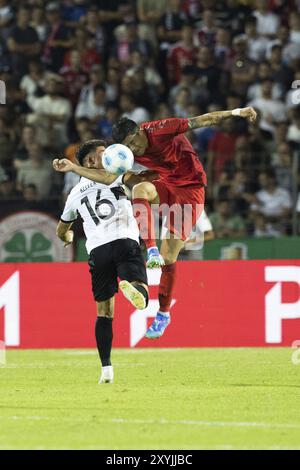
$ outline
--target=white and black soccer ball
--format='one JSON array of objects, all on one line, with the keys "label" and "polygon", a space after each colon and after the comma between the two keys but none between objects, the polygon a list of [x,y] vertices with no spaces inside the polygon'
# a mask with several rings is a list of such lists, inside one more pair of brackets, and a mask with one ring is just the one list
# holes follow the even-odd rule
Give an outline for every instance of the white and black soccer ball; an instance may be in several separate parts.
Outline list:
[{"label": "white and black soccer ball", "polygon": [[120,144],[113,144],[106,148],[102,156],[102,163],[105,170],[111,173],[118,174],[123,174],[130,170],[133,166],[134,162],[134,156],[131,150],[127,146]]}]

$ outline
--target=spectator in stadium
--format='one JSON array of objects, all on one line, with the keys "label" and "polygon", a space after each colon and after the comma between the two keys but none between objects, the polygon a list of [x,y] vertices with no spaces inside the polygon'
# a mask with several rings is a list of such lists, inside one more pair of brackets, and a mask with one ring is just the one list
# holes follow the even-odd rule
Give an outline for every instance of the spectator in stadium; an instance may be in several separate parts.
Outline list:
[{"label": "spectator in stadium", "polygon": [[46,81],[46,75],[39,60],[35,59],[29,62],[28,66],[29,70],[27,74],[22,77],[20,84],[20,89],[24,91],[27,99],[30,96],[37,95],[38,93],[42,94]]},{"label": "spectator in stadium", "polygon": [[256,63],[251,60],[247,55],[247,41],[244,36],[240,35],[235,37],[233,41],[233,45],[234,55],[230,70],[231,74],[231,91],[234,92],[244,98],[246,96],[249,85],[255,80],[257,69]]},{"label": "spectator in stadium", "polygon": [[166,5],[159,20],[159,24],[157,32],[157,36],[161,44],[161,48],[169,49],[170,46],[178,41],[182,38],[182,29],[187,19],[186,14],[181,10],[180,0],[166,0]]},{"label": "spectator in stadium", "polygon": [[247,43],[248,48],[247,55],[251,60],[259,63],[265,59],[268,46],[270,41],[265,37],[258,34],[257,29],[257,19],[255,16],[251,16],[246,20],[245,27],[245,36]]},{"label": "spectator in stadium", "polygon": [[62,88],[62,83],[60,77],[53,76],[48,79],[45,88],[46,94],[42,97],[28,96],[28,104],[32,110],[32,114],[29,118],[30,122],[35,124],[38,134],[38,141],[43,145],[47,147],[53,147],[60,149],[65,146],[68,140],[67,131],[68,122],[72,113],[72,109],[70,101],[61,96]]},{"label": "spectator in stadium", "polygon": [[188,108],[191,103],[191,96],[188,88],[181,88],[181,89],[176,97],[172,107],[172,114],[180,118],[187,118],[188,116]]},{"label": "spectator in stadium", "polygon": [[[109,47],[111,44],[110,38],[112,37],[111,33],[116,27],[124,22],[129,22],[134,20],[135,16],[132,2],[129,0],[108,0],[97,0],[96,5],[98,9],[98,18],[100,23],[105,30],[105,34],[108,41]],[[155,7],[154,2],[150,2],[153,3],[153,10]]]},{"label": "spectator in stadium", "polygon": [[89,39],[93,40],[96,50],[101,62],[104,60],[105,52],[106,39],[104,29],[98,19],[98,7],[95,5],[91,5],[88,10],[85,17],[82,19],[85,21],[81,22],[84,24],[85,30],[88,35]]},{"label": "spectator in stadium", "polygon": [[248,106],[251,106],[260,111],[262,118],[260,124],[261,129],[269,132],[274,134],[275,130],[276,123],[283,121],[285,121],[287,117],[285,104],[279,100],[272,99],[273,85],[274,84],[273,80],[269,78],[270,79],[265,79],[262,83],[261,90],[262,94],[261,98],[255,99],[248,104]]},{"label": "spectator in stadium", "polygon": [[167,0],[137,0],[137,8],[138,18],[141,23],[147,25],[157,25],[166,8]]},{"label": "spectator in stadium", "polygon": [[47,35],[47,24],[45,14],[45,12],[42,5],[40,4],[36,4],[36,3],[32,6],[31,19],[30,26],[35,29],[36,32],[39,38],[40,43],[42,44],[45,42]]},{"label": "spectator in stadium", "polygon": [[[268,79],[272,79],[272,72],[270,64],[265,61],[258,64],[257,74],[257,78],[249,87],[247,93],[247,99],[250,101],[262,98],[262,90],[263,82]],[[284,94],[284,90],[281,84],[277,82],[273,81],[272,94],[272,99],[277,100],[281,100]]]},{"label": "spectator in stadium", "polygon": [[70,50],[70,55],[69,57],[70,61],[69,65],[65,65],[60,71],[60,75],[61,75],[64,81],[64,96],[71,102],[73,110],[75,109],[83,86],[87,83],[88,77],[85,71],[81,69],[80,60],[80,55],[77,49]]},{"label": "spectator in stadium", "polygon": [[46,5],[46,13],[47,21],[49,25],[47,30],[46,39],[43,52],[43,61],[47,68],[55,72],[59,72],[63,65],[65,52],[73,47],[75,42],[72,36],[71,31],[63,22],[60,13],[60,8],[59,3],[51,2]]},{"label": "spectator in stadium", "polygon": [[[184,66],[181,72],[181,78],[178,84],[174,85],[170,90],[168,100],[170,107],[173,104],[176,97],[181,90],[182,89],[188,88],[194,103],[199,95],[199,87],[197,87],[195,83],[196,79],[196,71],[194,66]],[[205,96],[207,99],[207,94]]]},{"label": "spectator in stadium", "polygon": [[76,108],[75,117],[78,119],[85,117],[95,124],[98,121],[105,115],[107,102],[106,100],[105,87],[102,85],[96,85],[94,88],[94,100],[86,102],[80,102]]},{"label": "spectator in stadium", "polygon": [[83,103],[87,104],[89,103],[93,103],[94,101],[94,88],[98,85],[102,85],[105,81],[105,75],[103,67],[100,65],[96,64],[91,67],[91,68],[89,72],[89,80],[88,84],[83,87],[79,97],[78,104]]},{"label": "spectator in stadium", "polygon": [[17,189],[22,192],[23,192],[25,186],[32,184],[36,185],[39,199],[43,199],[49,196],[53,178],[52,165],[50,161],[46,160],[42,148],[36,143],[32,143],[29,148],[29,159],[21,163],[17,172]]},{"label": "spectator in stadium", "polygon": [[149,61],[147,57],[142,55],[140,51],[133,51],[130,58],[130,63],[131,67],[127,70],[126,75],[130,77],[134,77],[136,72],[143,68],[145,76],[145,81],[148,86],[156,89],[158,93],[162,93],[164,91],[164,87],[162,79],[158,72],[155,68],[153,61]]},{"label": "spectator in stadium", "polygon": [[86,14],[88,1],[84,0],[61,0],[61,14],[64,21],[67,26],[71,28],[75,27],[81,19]]},{"label": "spectator in stadium", "polygon": [[214,57],[212,51],[209,47],[200,47],[197,54],[197,59],[195,71],[196,75],[196,85],[201,89],[201,93],[206,92],[207,94],[207,104],[213,102],[219,101],[221,96],[222,75],[222,71],[215,63]]},{"label": "spectator in stadium", "polygon": [[288,142],[282,142],[278,148],[278,153],[274,155],[274,160],[273,165],[277,183],[280,188],[285,188],[291,195],[293,188],[293,170],[292,166],[293,160],[293,154],[291,146]]},{"label": "spectator in stadium", "polygon": [[[79,54],[80,58],[80,67],[84,72],[88,73],[94,65],[101,63],[101,58],[99,54],[96,49],[96,45],[94,40],[89,38],[89,35],[83,26],[78,26],[74,32],[74,44],[73,49],[76,49]],[[71,50],[70,49],[65,53],[64,60],[64,65],[66,66],[70,65],[71,57]]]},{"label": "spectator in stadium", "polygon": [[290,13],[289,18],[290,35],[290,39],[292,43],[300,45],[300,12],[296,12],[294,11]]},{"label": "spectator in stadium", "polygon": [[122,113],[122,117],[127,117],[127,118],[132,120],[138,124],[142,124],[141,123],[149,120],[150,116],[148,112],[145,108],[137,106],[135,99],[130,95],[126,94],[122,94],[120,98],[120,105]]},{"label": "spectator in stadium", "polygon": [[231,29],[235,35],[244,32],[244,25],[247,17],[248,17],[253,13],[252,9],[248,5],[247,1],[242,2],[235,0],[226,0],[221,3],[213,1],[208,2],[207,8],[216,9],[218,13],[218,18],[226,28]]},{"label": "spectator in stadium", "polygon": [[260,173],[258,178],[261,189],[257,192],[253,198],[253,202],[251,206],[252,216],[257,214],[263,214],[268,222],[275,224],[274,227],[281,226],[289,220],[291,214],[292,202],[290,193],[285,189],[279,187],[276,181],[276,177],[273,171]]},{"label": "spectator in stadium", "polygon": [[298,44],[291,41],[290,36],[290,30],[286,25],[282,24],[279,28],[277,37],[273,42],[269,43],[268,50],[271,51],[273,46],[277,45],[281,46],[282,50],[282,60],[283,64],[287,66],[291,66],[294,61],[300,58],[300,49]]},{"label": "spectator in stadium", "polygon": [[257,30],[260,35],[272,38],[276,35],[280,23],[279,18],[276,14],[272,13],[269,9],[269,0],[256,0],[256,9],[253,13],[257,20]]},{"label": "spectator in stadium", "polygon": [[256,238],[275,237],[277,238],[281,236],[281,232],[275,228],[272,224],[267,222],[266,217],[262,214],[257,214],[254,219],[253,236]]},{"label": "spectator in stadium", "polygon": [[112,102],[117,101],[120,91],[120,78],[119,69],[114,67],[109,67],[107,71],[105,83],[105,89],[106,93],[107,101]]},{"label": "spectator in stadium", "polygon": [[24,5],[19,8],[17,15],[17,24],[12,29],[9,35],[7,42],[8,49],[11,54],[11,62],[14,73],[20,79],[28,70],[28,62],[33,58],[37,58],[40,52],[40,45],[38,36],[35,30],[30,25],[30,9]]},{"label": "spectator in stadium", "polygon": [[274,45],[271,50],[269,59],[269,63],[271,67],[272,75],[273,79],[280,84],[283,88],[285,92],[290,89],[291,85],[293,81],[294,74],[293,70],[284,64],[282,54],[282,47],[279,45]]},{"label": "spectator in stadium", "polygon": [[9,125],[7,121],[4,117],[0,118],[0,169],[4,170],[10,167],[12,159],[15,149],[15,140],[13,134],[10,129]]},{"label": "spectator in stadium", "polygon": [[170,48],[167,61],[169,84],[176,84],[180,81],[183,68],[190,65],[195,65],[196,59],[196,49],[194,45],[193,36],[193,28],[188,25],[183,25],[181,32],[181,41],[177,43],[171,48]]},{"label": "spectator in stadium", "polygon": [[215,14],[213,10],[209,9],[205,9],[202,14],[202,21],[199,27],[195,31],[195,44],[197,47],[201,47],[205,46],[209,47],[213,47],[215,43],[217,31],[217,23]]},{"label": "spectator in stadium", "polygon": [[229,119],[224,121],[221,126],[217,131],[210,141],[208,148],[208,157],[207,172],[209,180],[215,182],[218,178],[227,165],[231,164],[233,161],[235,151],[236,143],[238,137],[235,132],[235,127],[233,119]]},{"label": "spectator in stadium", "polygon": [[12,7],[10,5],[8,0],[0,0],[0,24],[1,32],[5,34],[5,33],[8,29],[8,28],[11,23],[14,16]]},{"label": "spectator in stadium", "polygon": [[34,126],[32,125],[26,124],[22,129],[20,142],[16,150],[14,157],[14,164],[15,168],[19,168],[20,163],[23,161],[28,159],[29,155],[29,147],[36,142],[36,130]]},{"label": "spectator in stadium", "polygon": [[238,238],[246,236],[246,226],[244,220],[238,215],[234,215],[232,211],[228,200],[224,199],[225,200],[220,200],[215,203],[215,211],[208,215],[217,238]]},{"label": "spectator in stadium", "polygon": [[106,115],[97,123],[97,127],[96,131],[99,136],[104,139],[108,140],[112,138],[112,129],[113,125],[117,122],[120,117],[120,109],[118,105],[114,103],[108,103],[106,109]]},{"label": "spectator in stadium", "polygon": [[215,37],[215,43],[214,50],[217,61],[221,66],[223,70],[228,71],[230,67],[233,56],[231,33],[230,31],[223,27],[218,27]]},{"label": "spectator in stadium", "polygon": [[16,189],[14,180],[13,176],[9,171],[5,172],[1,171],[1,166],[0,168],[0,201],[9,201],[20,200],[22,197],[22,193],[21,193]]},{"label": "spectator in stadium", "polygon": [[139,36],[138,31],[137,24],[134,22],[122,25],[115,30],[116,39],[116,43],[113,49],[112,53],[115,58],[120,62],[124,70],[129,66],[130,62],[130,57],[131,53],[135,51],[139,51],[143,55],[147,56],[151,56],[152,50],[151,44],[147,39],[143,39]]},{"label": "spectator in stadium", "polygon": [[73,140],[72,138],[72,143],[71,143],[65,148],[64,152],[64,156],[73,162],[76,162],[76,151],[80,144],[84,143],[86,135],[90,132],[90,130],[91,124],[89,119],[85,117],[76,120],[75,123],[75,134]]},{"label": "spectator in stadium", "polygon": [[[199,153],[204,160],[206,160],[209,147],[211,141],[219,129],[215,126],[205,127],[199,129],[193,130],[196,137],[196,143]],[[201,109],[197,104],[189,105],[188,112],[189,116],[196,115],[201,115],[202,113]],[[211,104],[208,108],[209,113],[217,111],[221,111],[221,107],[215,104]]]}]

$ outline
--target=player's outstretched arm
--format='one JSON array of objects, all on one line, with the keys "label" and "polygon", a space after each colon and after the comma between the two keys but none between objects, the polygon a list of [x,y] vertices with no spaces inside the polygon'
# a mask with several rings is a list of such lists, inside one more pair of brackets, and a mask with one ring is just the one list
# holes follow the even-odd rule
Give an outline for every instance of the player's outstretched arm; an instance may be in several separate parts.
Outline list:
[{"label": "player's outstretched arm", "polygon": [[118,175],[109,173],[104,170],[86,168],[76,164],[67,159],[54,159],[53,162],[53,167],[56,171],[65,173],[69,172],[73,172],[81,176],[91,180],[97,182],[108,185],[113,183],[118,177]]},{"label": "player's outstretched arm", "polygon": [[230,111],[219,111],[206,114],[196,117],[188,119],[188,123],[191,130],[203,127],[207,127],[214,126],[220,124],[224,120],[229,118],[233,116],[238,116],[246,119],[250,122],[255,122],[256,118],[257,118],[257,114],[254,108],[249,107],[247,108],[240,108]]}]

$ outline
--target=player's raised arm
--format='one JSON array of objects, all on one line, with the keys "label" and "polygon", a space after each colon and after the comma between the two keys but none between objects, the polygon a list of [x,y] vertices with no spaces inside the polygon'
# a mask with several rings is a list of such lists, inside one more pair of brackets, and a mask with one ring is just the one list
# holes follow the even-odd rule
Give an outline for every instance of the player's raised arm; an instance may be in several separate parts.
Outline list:
[{"label": "player's raised arm", "polygon": [[229,111],[220,111],[209,113],[196,117],[188,119],[188,125],[191,130],[203,127],[207,127],[214,126],[220,124],[224,120],[229,118],[233,116],[238,116],[246,119],[250,122],[255,122],[257,115],[256,111],[253,108],[249,107],[247,108],[240,108]]},{"label": "player's raised arm", "polygon": [[68,172],[73,172],[80,176],[84,177],[93,181],[108,185],[112,184],[118,177],[118,175],[109,173],[104,170],[87,168],[81,166],[74,163],[69,160],[64,158],[65,159],[57,159],[53,160],[53,167],[56,171],[65,173]]}]

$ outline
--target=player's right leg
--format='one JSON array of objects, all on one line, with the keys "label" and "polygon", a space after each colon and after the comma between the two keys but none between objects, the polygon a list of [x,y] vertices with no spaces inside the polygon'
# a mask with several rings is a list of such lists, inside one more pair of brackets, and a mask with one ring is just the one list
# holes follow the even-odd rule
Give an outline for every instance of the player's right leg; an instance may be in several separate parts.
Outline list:
[{"label": "player's right leg", "polygon": [[161,253],[165,261],[165,266],[162,267],[162,273],[159,286],[159,310],[154,320],[146,333],[146,337],[149,339],[156,339],[161,337],[171,321],[170,311],[176,277],[176,262],[179,254],[184,244],[184,243],[181,239],[177,239],[172,233],[169,233],[167,238],[163,239],[161,246]]},{"label": "player's right leg", "polygon": [[147,261],[147,268],[151,269],[158,268],[164,265],[164,261],[158,250],[156,243],[156,239],[154,219],[151,207],[151,204],[159,204],[160,202],[159,195],[155,185],[150,182],[143,182],[135,185],[132,192],[134,213],[138,223],[141,237],[146,245],[148,258]]},{"label": "player's right leg", "polygon": [[97,304],[97,318],[95,328],[95,332],[96,342],[102,367],[101,377],[98,383],[112,383],[114,378],[113,367],[111,361],[111,355],[113,336],[114,300],[114,294],[118,291],[117,274],[116,268],[113,261],[113,242],[95,248],[90,254],[89,259],[90,272],[92,279],[92,286],[94,298]]},{"label": "player's right leg", "polygon": [[114,378],[113,367],[111,361],[111,355],[113,335],[114,302],[114,297],[104,301],[97,302],[97,318],[95,328],[95,334],[98,351],[102,366],[101,377],[100,375],[99,384],[106,383],[112,383]]}]

